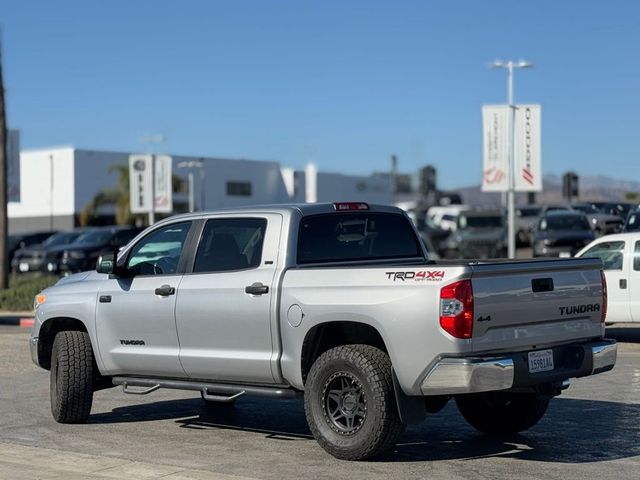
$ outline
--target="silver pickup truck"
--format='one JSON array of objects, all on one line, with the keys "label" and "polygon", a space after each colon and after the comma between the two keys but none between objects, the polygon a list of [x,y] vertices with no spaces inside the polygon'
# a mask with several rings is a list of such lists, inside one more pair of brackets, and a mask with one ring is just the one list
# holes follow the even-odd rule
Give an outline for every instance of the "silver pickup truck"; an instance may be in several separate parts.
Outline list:
[{"label": "silver pickup truck", "polygon": [[607,292],[599,259],[437,263],[430,260],[408,217],[400,209],[359,203],[253,207],[172,217],[149,227],[118,253],[104,255],[98,262],[97,271],[70,275],[35,297],[36,320],[30,342],[33,362],[50,371],[51,407],[56,422],[81,423],[89,418],[94,390],[120,385],[125,393],[146,394],[162,388],[198,391],[207,404],[230,403],[244,395],[287,397],[303,395],[307,422],[320,445],[335,457],[353,460],[371,458],[392,447],[407,424],[422,421],[427,413],[438,412],[453,398],[467,422],[486,434],[515,433],[533,426],[541,419],[551,398],[560,394],[570,379],[612,370],[616,359],[616,342],[603,338]]}]

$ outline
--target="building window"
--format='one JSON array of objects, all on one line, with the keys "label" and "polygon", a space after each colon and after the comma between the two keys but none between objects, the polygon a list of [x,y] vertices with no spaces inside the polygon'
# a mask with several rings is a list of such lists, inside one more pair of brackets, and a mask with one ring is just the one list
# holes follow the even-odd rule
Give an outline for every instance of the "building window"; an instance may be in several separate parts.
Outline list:
[{"label": "building window", "polygon": [[226,190],[227,196],[252,196],[252,186],[250,182],[244,182],[230,181],[226,183]]}]

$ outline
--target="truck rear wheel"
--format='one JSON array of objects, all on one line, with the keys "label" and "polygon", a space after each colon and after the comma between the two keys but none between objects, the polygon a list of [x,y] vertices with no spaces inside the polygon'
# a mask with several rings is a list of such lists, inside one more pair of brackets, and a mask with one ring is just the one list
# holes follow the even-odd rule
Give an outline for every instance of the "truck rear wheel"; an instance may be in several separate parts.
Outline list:
[{"label": "truck rear wheel", "polygon": [[535,394],[521,394],[498,392],[488,392],[479,394],[465,395],[455,398],[459,410],[467,422],[479,431],[489,434],[496,435],[512,434],[526,430],[536,425],[546,412],[550,399],[542,398]]},{"label": "truck rear wheel", "polygon": [[86,332],[76,331],[64,331],[57,334],[54,340],[52,352],[50,376],[50,394],[52,415],[58,423],[83,423],[88,419],[92,405],[95,378],[93,353],[89,336]]},{"label": "truck rear wheel", "polygon": [[393,387],[391,361],[386,353],[375,347],[357,344],[336,347],[325,352],[315,361],[308,375],[305,390],[305,412],[307,421],[314,436],[320,445],[334,457],[347,460],[361,460],[371,458],[393,447],[404,428],[398,414]]}]

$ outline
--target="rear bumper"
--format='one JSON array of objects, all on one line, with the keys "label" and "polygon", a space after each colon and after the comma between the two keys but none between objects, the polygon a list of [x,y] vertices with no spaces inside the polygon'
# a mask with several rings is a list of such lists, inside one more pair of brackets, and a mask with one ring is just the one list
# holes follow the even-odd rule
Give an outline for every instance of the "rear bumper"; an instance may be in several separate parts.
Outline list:
[{"label": "rear bumper", "polygon": [[552,348],[554,359],[554,370],[529,374],[528,363],[528,352],[521,352],[494,357],[444,358],[435,363],[427,373],[421,385],[422,395],[449,395],[532,387],[545,384],[560,382],[570,378],[582,377],[600,373],[610,370],[614,367],[617,356],[617,345],[614,340],[604,339],[599,341],[565,345]]}]

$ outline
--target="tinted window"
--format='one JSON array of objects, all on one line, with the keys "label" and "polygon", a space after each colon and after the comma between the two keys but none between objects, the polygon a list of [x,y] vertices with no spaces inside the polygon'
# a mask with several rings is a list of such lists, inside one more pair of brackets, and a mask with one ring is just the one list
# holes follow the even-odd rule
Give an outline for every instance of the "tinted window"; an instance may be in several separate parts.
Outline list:
[{"label": "tinted window", "polygon": [[410,223],[404,216],[392,214],[370,213],[345,213],[310,216],[303,218],[301,222],[298,243],[298,263],[303,264],[310,263],[386,259],[416,257],[422,257],[422,252]]},{"label": "tinted window", "polygon": [[230,181],[226,183],[226,191],[228,196],[251,196],[252,192],[251,183],[249,182],[238,182]]},{"label": "tinted window", "polygon": [[522,217],[535,217],[540,215],[541,209],[539,208],[532,207],[528,207],[526,208],[520,208],[516,210],[516,212],[517,216]]},{"label": "tinted window", "polygon": [[131,229],[127,229],[121,230],[115,233],[113,237],[113,245],[120,247],[125,245],[137,235],[141,230],[137,228],[133,228]]},{"label": "tinted window", "polygon": [[561,215],[556,215],[552,216],[549,216],[542,219],[539,226],[540,230],[561,231],[563,230],[574,231],[590,230],[590,226],[587,219],[585,217],[576,215],[569,215],[565,216]]},{"label": "tinted window", "polygon": [[606,242],[596,245],[585,252],[582,256],[582,258],[599,258],[603,263],[603,268],[606,270],[621,270],[623,265],[623,253],[625,242],[623,241],[618,241],[616,242]]},{"label": "tinted window", "polygon": [[204,228],[195,259],[194,272],[218,272],[238,270],[258,267],[261,261],[263,242],[267,223],[265,219],[257,218],[239,218],[235,219],[216,219],[208,220]]},{"label": "tinted window", "polygon": [[163,275],[176,273],[179,260],[190,225],[190,222],[183,222],[162,227],[143,237],[132,249],[129,255],[126,267],[130,274],[135,275]]},{"label": "tinted window", "polygon": [[640,229],[640,213],[635,212],[630,214],[627,220],[625,227],[625,231],[630,232],[635,231],[639,231]]},{"label": "tinted window", "polygon": [[463,215],[459,217],[458,222],[460,228],[500,228],[503,224],[503,220],[501,216],[467,216]]},{"label": "tinted window", "polygon": [[76,232],[61,232],[53,235],[47,238],[41,245],[48,247],[64,245],[72,243],[80,234]]},{"label": "tinted window", "polygon": [[94,231],[89,231],[78,236],[74,243],[79,245],[102,244],[109,242],[112,236],[112,232],[109,230],[92,230]]}]

